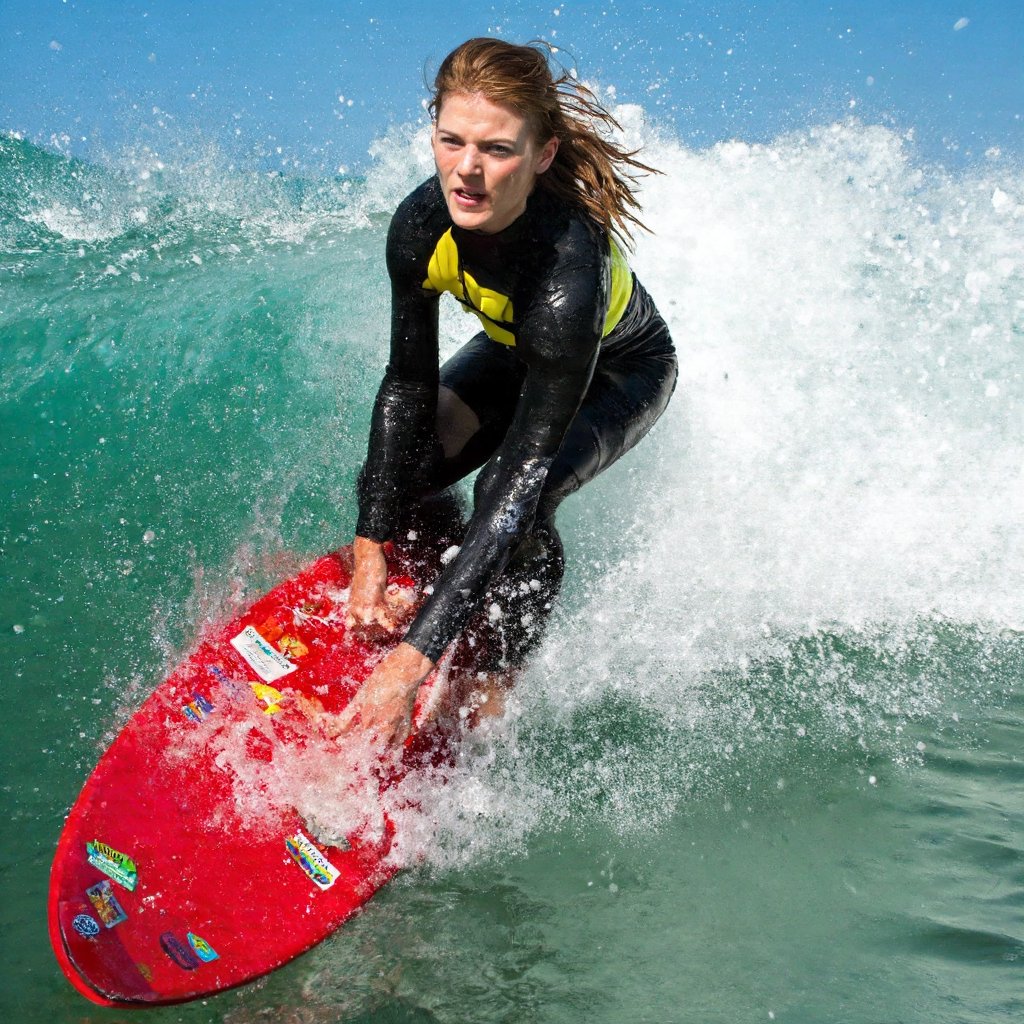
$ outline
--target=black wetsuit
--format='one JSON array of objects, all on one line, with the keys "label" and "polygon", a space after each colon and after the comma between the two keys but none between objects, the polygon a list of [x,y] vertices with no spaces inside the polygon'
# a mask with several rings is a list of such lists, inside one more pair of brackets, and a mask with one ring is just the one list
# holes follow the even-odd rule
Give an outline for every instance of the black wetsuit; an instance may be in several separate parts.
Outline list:
[{"label": "black wetsuit", "polygon": [[[404,504],[414,495],[441,489],[482,465],[474,491],[474,510],[459,552],[440,577],[404,639],[435,662],[485,600],[501,590],[515,607],[501,609],[506,629],[501,657],[517,664],[538,635],[538,619],[560,582],[563,562],[552,519],[557,505],[638,442],[664,410],[676,382],[676,360],[668,328],[608,238],[589,219],[540,187],[530,196],[525,213],[502,232],[488,235],[453,226],[438,180],[432,177],[402,202],[392,219],[387,245],[387,263],[392,285],[391,356],[374,407],[366,463],[360,476],[358,535],[382,542],[393,537]],[[438,298],[446,290],[479,316],[487,332],[475,336],[438,371]],[[457,454],[444,459],[435,424],[439,383],[449,388],[477,414],[481,427]]]}]

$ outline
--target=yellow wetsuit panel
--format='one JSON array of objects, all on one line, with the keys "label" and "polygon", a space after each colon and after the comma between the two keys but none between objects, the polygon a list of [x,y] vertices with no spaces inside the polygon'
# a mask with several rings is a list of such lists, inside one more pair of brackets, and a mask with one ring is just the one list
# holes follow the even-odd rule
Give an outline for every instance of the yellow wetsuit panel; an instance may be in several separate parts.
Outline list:
[{"label": "yellow wetsuit panel", "polygon": [[[511,346],[515,345],[513,306],[511,298],[495,290],[479,285],[470,273],[461,268],[457,245],[449,228],[440,238],[429,260],[427,275],[422,288],[437,293],[450,292],[466,310],[478,316],[487,335],[493,340]],[[633,281],[631,272],[625,259],[614,240],[610,240],[611,256],[611,285],[608,309],[601,337],[607,336],[619,322],[632,294]]]},{"label": "yellow wetsuit panel", "polygon": [[439,240],[429,260],[427,278],[423,283],[424,288],[439,294],[446,291],[452,294],[463,306],[467,312],[475,313],[480,319],[486,333],[494,340],[514,347],[512,300],[499,292],[480,286],[468,271],[461,270],[457,246],[449,228]]},{"label": "yellow wetsuit panel", "polygon": [[618,324],[627,307],[633,291],[633,276],[624,256],[613,238],[610,240],[611,262],[611,284],[608,309],[602,334],[602,338],[607,336]]}]

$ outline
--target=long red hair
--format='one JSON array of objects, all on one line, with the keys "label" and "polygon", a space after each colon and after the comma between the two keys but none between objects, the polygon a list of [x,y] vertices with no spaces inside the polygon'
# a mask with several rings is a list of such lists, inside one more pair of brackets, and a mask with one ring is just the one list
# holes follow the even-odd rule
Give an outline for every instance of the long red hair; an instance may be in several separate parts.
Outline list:
[{"label": "long red hair", "polygon": [[542,42],[522,46],[487,37],[467,40],[444,58],[435,78],[429,110],[436,121],[445,97],[454,93],[480,94],[492,102],[508,107],[527,120],[541,145],[553,137],[559,138],[559,148],[551,167],[539,177],[539,185],[582,209],[605,231],[629,243],[635,226],[647,230],[636,214],[641,208],[636,196],[637,173],[659,173],[653,168],[635,159],[637,151],[626,151],[604,137],[622,126],[601,106],[594,93],[561,67],[553,75],[550,63],[553,48]]}]

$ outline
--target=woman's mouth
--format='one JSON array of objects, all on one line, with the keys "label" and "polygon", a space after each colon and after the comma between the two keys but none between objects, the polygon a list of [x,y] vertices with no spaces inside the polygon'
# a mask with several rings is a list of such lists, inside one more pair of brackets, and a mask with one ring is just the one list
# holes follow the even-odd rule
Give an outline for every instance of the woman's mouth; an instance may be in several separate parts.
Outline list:
[{"label": "woman's mouth", "polygon": [[486,197],[486,192],[481,190],[476,190],[463,187],[453,189],[452,193],[459,205],[466,208],[476,208],[483,204]]}]

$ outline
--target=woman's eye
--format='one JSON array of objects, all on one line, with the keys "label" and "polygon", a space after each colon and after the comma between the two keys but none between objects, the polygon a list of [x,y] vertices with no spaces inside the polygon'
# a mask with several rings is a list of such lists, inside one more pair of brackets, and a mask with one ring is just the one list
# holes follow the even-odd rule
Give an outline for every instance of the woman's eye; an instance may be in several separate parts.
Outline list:
[{"label": "woman's eye", "polygon": [[509,147],[501,145],[491,146],[491,152],[498,156],[508,156],[512,155],[512,151]]}]

